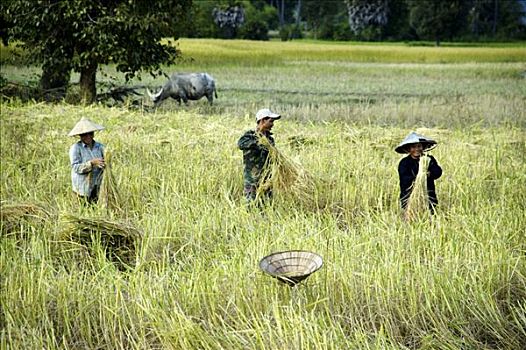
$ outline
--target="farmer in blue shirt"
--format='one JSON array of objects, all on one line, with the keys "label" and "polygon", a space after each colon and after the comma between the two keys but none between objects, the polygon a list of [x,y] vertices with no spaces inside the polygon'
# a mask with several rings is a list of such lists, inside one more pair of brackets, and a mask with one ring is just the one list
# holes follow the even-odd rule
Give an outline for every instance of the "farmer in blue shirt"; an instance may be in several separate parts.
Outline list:
[{"label": "farmer in blue shirt", "polygon": [[104,129],[104,127],[95,123],[88,119],[83,117],[74,127],[67,136],[80,136],[80,140],[70,147],[69,153],[71,168],[72,187],[79,199],[84,204],[92,204],[97,202],[100,186],[105,165],[104,160],[104,147],[101,143],[94,141],[94,132],[99,131]]}]

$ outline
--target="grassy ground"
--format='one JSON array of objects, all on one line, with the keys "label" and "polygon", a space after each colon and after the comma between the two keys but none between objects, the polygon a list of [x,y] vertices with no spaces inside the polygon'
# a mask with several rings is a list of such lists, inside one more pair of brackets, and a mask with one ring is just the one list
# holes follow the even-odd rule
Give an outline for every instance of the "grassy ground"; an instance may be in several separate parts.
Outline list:
[{"label": "grassy ground", "polygon": [[[207,64],[205,69],[216,78],[220,96],[211,108],[202,100],[182,107],[168,101],[155,112],[99,106],[85,107],[2,101],[0,145],[1,170],[0,195],[4,209],[7,203],[38,203],[48,214],[33,213],[13,221],[2,215],[0,250],[1,348],[57,348],[290,349],[518,349],[526,342],[525,190],[526,154],[524,62],[487,62],[483,55],[480,63],[375,63],[350,61],[289,59],[275,65]],[[242,200],[241,155],[235,143],[243,131],[253,126],[253,112],[268,105],[285,115],[274,128],[278,149],[302,164],[316,178],[318,205],[302,206],[277,196],[273,205],[260,211],[248,210]],[[85,115],[108,128],[95,136],[113,152],[113,169],[121,194],[124,213],[109,215],[103,209],[79,210],[71,195],[67,149],[75,140],[65,136],[77,120]],[[433,220],[404,224],[397,205],[398,183],[396,167],[401,157],[392,150],[411,129],[436,139],[440,145],[432,152],[445,172],[436,184],[441,208]],[[131,266],[125,268],[109,259],[98,242],[82,244],[65,238],[67,215],[102,217],[134,226],[142,232]],[[324,257],[324,266],[294,290],[259,272],[257,262],[270,252],[291,249],[313,250]],[[201,70],[198,61],[166,70]],[[217,41],[189,41],[203,52]],[[292,43],[307,52],[311,44]],[[7,76],[18,67],[2,67]],[[145,82],[160,85],[160,80]]]},{"label": "grassy ground", "polygon": [[525,46],[520,44],[503,47],[421,47],[402,44],[371,44],[340,42],[336,43],[319,41],[261,42],[238,40],[182,39],[179,46],[183,53],[183,59],[192,59],[198,62],[203,66],[212,65],[246,65],[253,66],[284,63],[294,60],[309,62],[313,61],[385,63],[455,63],[478,62],[524,62],[526,58]]}]

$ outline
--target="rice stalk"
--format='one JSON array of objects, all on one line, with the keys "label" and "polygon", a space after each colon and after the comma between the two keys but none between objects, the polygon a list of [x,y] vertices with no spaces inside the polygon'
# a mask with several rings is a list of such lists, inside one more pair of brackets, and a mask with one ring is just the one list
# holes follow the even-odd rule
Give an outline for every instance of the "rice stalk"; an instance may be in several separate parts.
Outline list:
[{"label": "rice stalk", "polygon": [[105,163],[104,174],[102,179],[100,191],[98,201],[99,204],[108,211],[111,211],[119,213],[124,212],[121,203],[121,199],[118,191],[118,187],[114,176],[112,170],[112,153],[109,151],[105,151]]},{"label": "rice stalk", "polygon": [[25,220],[34,220],[45,221],[51,218],[51,213],[40,204],[32,203],[28,202],[24,203],[10,203],[2,202],[0,205],[0,223],[2,236],[7,236],[13,234],[16,228]]},{"label": "rice stalk", "polygon": [[271,190],[275,194],[283,198],[305,206],[317,205],[316,200],[316,184],[313,177],[297,162],[281,153],[275,146],[271,145],[267,138],[258,134],[258,141],[269,150],[269,155],[267,159],[261,175],[261,180],[256,193],[256,198],[263,196],[266,191]]},{"label": "rice stalk", "polygon": [[68,224],[62,235],[62,239],[76,242],[89,248],[95,243],[100,243],[105,250],[110,260],[127,263],[130,263],[135,255],[137,241],[144,235],[139,230],[127,223],[107,220],[103,218],[96,218],[80,217],[73,215],[65,215],[63,221]]},{"label": "rice stalk", "polygon": [[407,221],[413,221],[420,218],[426,218],[429,214],[428,205],[427,175],[430,159],[428,156],[424,155],[420,157],[419,164],[419,169],[411,190],[411,193],[408,199],[406,210],[404,214]]}]

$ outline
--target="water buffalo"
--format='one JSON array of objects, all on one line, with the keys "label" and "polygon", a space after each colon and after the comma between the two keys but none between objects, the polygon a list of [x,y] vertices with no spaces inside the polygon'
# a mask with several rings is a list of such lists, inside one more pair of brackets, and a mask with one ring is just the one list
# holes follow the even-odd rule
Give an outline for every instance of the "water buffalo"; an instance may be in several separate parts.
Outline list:
[{"label": "water buffalo", "polygon": [[215,83],[213,78],[207,73],[177,73],[172,75],[160,90],[156,93],[151,93],[148,89],[147,92],[155,106],[157,107],[161,102],[170,97],[177,100],[180,105],[181,99],[186,105],[188,100],[198,100],[205,96],[212,105],[214,94],[217,99],[217,93],[215,89]]}]

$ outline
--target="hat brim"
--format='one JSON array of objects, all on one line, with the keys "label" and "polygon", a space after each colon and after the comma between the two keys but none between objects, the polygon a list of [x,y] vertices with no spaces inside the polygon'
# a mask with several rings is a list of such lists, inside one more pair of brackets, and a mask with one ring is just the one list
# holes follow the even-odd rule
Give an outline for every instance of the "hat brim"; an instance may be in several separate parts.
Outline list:
[{"label": "hat brim", "polygon": [[281,115],[273,113],[274,114],[268,115],[266,115],[258,119],[256,119],[256,122],[258,122],[266,118],[268,118],[272,119],[277,120],[281,118]]},{"label": "hat brim", "polygon": [[407,143],[399,146],[395,148],[396,153],[405,154],[409,153],[409,147],[414,144],[421,143],[423,147],[423,152],[429,151],[433,149],[437,146],[437,143],[433,141],[434,142],[428,141],[419,141],[421,142]]},{"label": "hat brim", "polygon": [[101,125],[97,124],[93,122],[88,119],[81,119],[68,134],[68,136],[75,136],[93,132],[98,131],[104,130],[105,128]]}]

